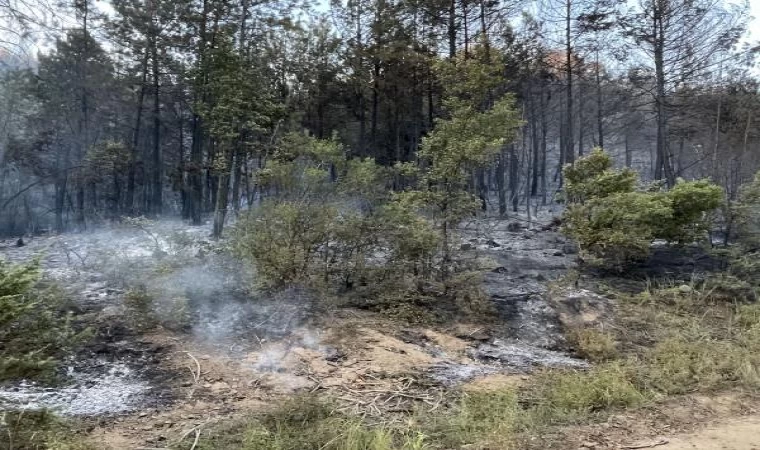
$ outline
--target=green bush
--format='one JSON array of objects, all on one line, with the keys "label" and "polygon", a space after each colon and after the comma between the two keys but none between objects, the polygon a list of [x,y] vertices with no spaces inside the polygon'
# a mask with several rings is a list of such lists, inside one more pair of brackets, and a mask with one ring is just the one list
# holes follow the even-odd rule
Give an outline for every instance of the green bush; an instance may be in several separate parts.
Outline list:
[{"label": "green bush", "polygon": [[568,165],[564,168],[568,206],[564,216],[563,231],[578,242],[584,260],[620,269],[629,262],[645,259],[649,254],[652,241],[658,239],[681,243],[692,242],[706,235],[709,225],[706,214],[720,205],[723,191],[717,186],[705,180],[689,181],[680,180],[670,191],[660,191],[657,186],[644,190],[636,190],[637,175],[629,169],[613,170],[611,158],[599,148],[589,155],[580,159],[572,166]]},{"label": "green bush", "polygon": [[651,244],[655,236],[655,223],[670,220],[672,211],[666,198],[642,192],[613,193],[604,198],[592,198],[583,204],[571,204],[566,211],[563,223],[563,231],[575,239],[580,247],[583,258],[593,263],[600,262],[619,269],[630,262],[643,259],[648,256]]},{"label": "green bush", "polygon": [[563,171],[567,199],[569,204],[578,203],[584,203],[589,200],[607,197],[614,194],[629,193],[635,190],[638,180],[638,175],[632,170],[627,168],[618,170],[612,168],[612,159],[601,148],[596,148],[588,155],[577,160],[575,164],[566,166]]},{"label": "green bush", "polygon": [[62,295],[53,288],[43,288],[39,283],[40,271],[38,261],[17,265],[13,265],[0,260],[0,381],[12,379],[50,379],[53,375],[59,359],[67,354],[89,334],[87,330],[79,332],[75,331],[71,324],[71,316],[63,311]]},{"label": "green bush", "polygon": [[319,253],[323,246],[328,245],[335,231],[333,227],[337,218],[337,210],[326,205],[305,202],[285,201],[279,202],[267,201],[258,209],[250,213],[248,217],[241,219],[236,227],[233,248],[235,253],[243,258],[254,262],[261,280],[271,285],[285,284],[302,280],[308,280],[309,275],[314,272],[316,266],[323,266],[329,261],[319,260]]},{"label": "green bush", "polygon": [[707,212],[714,210],[720,206],[724,191],[718,186],[706,180],[686,181],[678,180],[675,186],[668,191],[664,193],[672,208],[672,214],[669,220],[654,223],[655,227],[654,233],[657,238],[664,239],[670,242],[688,243],[705,237],[709,229],[710,223],[706,216]]}]

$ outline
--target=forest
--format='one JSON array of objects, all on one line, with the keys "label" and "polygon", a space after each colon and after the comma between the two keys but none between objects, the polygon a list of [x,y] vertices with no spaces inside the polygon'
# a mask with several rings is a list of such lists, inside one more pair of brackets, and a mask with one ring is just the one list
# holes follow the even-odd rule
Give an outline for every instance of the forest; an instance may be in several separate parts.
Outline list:
[{"label": "forest", "polygon": [[696,0],[236,0],[0,0],[0,450],[634,450],[753,450],[760,446],[760,87],[757,1]]},{"label": "forest", "polygon": [[[261,177],[288,133],[339,141],[344,159],[371,158],[377,165],[420,164],[422,141],[448,113],[445,101],[457,79],[444,65],[479,64],[494,77],[482,110],[502,96],[511,95],[520,124],[489,164],[471,170],[470,190],[483,200],[483,208],[503,216],[527,205],[539,206],[556,201],[562,183],[560,167],[600,146],[613,155],[618,164],[639,170],[645,178],[673,184],[677,178],[713,178],[732,200],[758,167],[757,74],[753,66],[758,47],[746,39],[748,6],[711,0],[688,2],[555,1],[551,2],[455,1],[355,1],[313,5],[274,1],[118,1],[108,3],[85,0],[54,7],[14,0],[1,6],[6,20],[1,58],[0,229],[8,236],[49,231],[83,230],[127,216],[179,216],[197,225],[213,215],[220,224],[270,194]],[[399,187],[400,179],[389,179],[389,187]]]}]

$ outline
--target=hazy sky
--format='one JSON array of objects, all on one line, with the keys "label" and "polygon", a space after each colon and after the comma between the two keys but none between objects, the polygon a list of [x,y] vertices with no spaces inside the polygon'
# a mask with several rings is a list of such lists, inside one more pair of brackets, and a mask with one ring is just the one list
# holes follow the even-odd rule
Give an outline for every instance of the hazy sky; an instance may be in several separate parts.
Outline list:
[{"label": "hazy sky", "polygon": [[760,40],[760,0],[749,0],[751,10],[750,13],[754,19],[750,22],[749,27],[749,31],[751,35],[750,40]]}]

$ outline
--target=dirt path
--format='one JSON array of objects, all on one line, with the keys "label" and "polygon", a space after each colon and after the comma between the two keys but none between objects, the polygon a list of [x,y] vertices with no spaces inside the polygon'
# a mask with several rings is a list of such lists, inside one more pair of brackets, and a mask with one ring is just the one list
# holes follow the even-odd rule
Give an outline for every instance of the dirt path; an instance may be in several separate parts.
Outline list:
[{"label": "dirt path", "polygon": [[691,450],[695,449],[704,450],[760,450],[760,414],[746,417],[720,423],[713,425],[692,433],[680,435],[670,439],[668,444],[656,448],[663,450]]}]

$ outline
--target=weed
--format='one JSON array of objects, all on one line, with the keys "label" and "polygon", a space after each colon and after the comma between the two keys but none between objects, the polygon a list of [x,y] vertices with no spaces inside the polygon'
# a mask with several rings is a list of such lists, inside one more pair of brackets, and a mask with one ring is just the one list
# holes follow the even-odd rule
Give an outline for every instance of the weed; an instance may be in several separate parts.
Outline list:
[{"label": "weed", "polygon": [[486,392],[476,392],[465,394],[454,406],[451,410],[437,416],[424,418],[433,440],[444,448],[463,448],[484,449],[491,448],[506,449],[513,448],[518,427],[518,419],[521,411],[516,393],[512,389]]},{"label": "weed", "polygon": [[260,416],[235,423],[228,424],[200,441],[199,449],[215,449],[238,448],[245,450],[424,450],[428,448],[425,435],[410,426],[401,428],[388,425],[372,426],[358,418],[344,415],[335,411],[334,407],[329,403],[307,395],[289,400],[274,410]]},{"label": "weed", "polygon": [[589,414],[608,409],[637,406],[647,401],[650,396],[635,386],[626,367],[620,363],[608,363],[591,369],[585,372],[573,371],[548,371],[540,375],[533,385],[532,392],[536,403],[535,411],[544,423],[550,423],[583,417]]},{"label": "weed", "polygon": [[603,332],[593,328],[573,329],[567,335],[568,341],[582,358],[595,362],[602,362],[616,358],[618,354],[617,347],[614,337],[608,333]]}]

